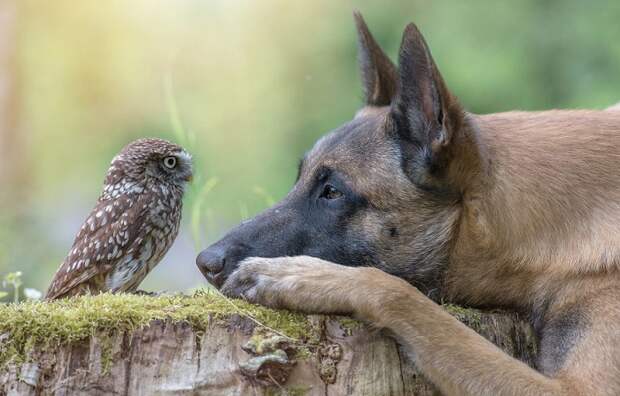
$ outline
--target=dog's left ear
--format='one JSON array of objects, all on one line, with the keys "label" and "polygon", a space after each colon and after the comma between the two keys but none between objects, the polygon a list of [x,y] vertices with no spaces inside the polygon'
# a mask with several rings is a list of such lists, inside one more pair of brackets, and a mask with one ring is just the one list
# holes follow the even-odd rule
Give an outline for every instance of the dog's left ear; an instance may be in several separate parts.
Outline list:
[{"label": "dog's left ear", "polygon": [[430,187],[437,187],[437,183],[442,183],[442,177],[445,176],[450,158],[450,146],[461,127],[464,113],[457,101],[448,90],[435,64],[424,38],[414,24],[409,24],[405,29],[399,53],[399,90],[391,105],[391,115],[402,146],[407,175],[415,182]]},{"label": "dog's left ear", "polygon": [[398,81],[398,74],[395,66],[392,62],[380,47],[370,32],[360,12],[355,12],[354,17],[358,33],[358,58],[364,90],[366,105],[373,106],[389,106],[396,94]]}]

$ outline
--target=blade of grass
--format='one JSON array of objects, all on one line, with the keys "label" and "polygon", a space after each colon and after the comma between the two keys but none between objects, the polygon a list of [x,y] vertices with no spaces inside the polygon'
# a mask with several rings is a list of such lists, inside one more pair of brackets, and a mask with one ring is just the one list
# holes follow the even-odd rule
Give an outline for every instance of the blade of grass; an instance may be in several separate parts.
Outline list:
[{"label": "blade of grass", "polygon": [[191,209],[191,218],[190,220],[192,237],[196,252],[200,249],[202,240],[201,229],[201,223],[203,211],[203,206],[210,191],[214,188],[218,181],[217,178],[212,178],[205,182],[197,193],[193,201],[193,205]]},{"label": "blade of grass", "polygon": [[240,217],[241,221],[245,220],[249,218],[249,213],[248,208],[246,204],[240,201],[239,202],[239,207]]},{"label": "blade of grass", "polygon": [[255,186],[253,192],[257,195],[263,199],[267,207],[269,207],[273,206],[276,202],[274,198],[264,189],[258,186]]},{"label": "blade of grass", "polygon": [[173,132],[181,145],[188,149],[193,148],[195,140],[195,135],[185,128],[180,118],[177,102],[174,93],[174,88],[172,78],[170,74],[164,75],[163,83],[165,99]]}]

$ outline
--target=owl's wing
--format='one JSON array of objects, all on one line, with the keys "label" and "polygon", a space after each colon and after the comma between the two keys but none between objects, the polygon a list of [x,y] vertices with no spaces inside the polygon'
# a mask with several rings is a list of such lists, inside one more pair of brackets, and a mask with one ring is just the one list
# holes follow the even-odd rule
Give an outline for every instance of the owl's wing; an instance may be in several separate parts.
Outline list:
[{"label": "owl's wing", "polygon": [[104,275],[111,270],[120,259],[127,254],[134,241],[141,235],[141,230],[144,224],[147,210],[147,197],[142,194],[127,194],[111,200],[100,200],[83,225],[75,239],[71,250],[56,273],[46,295],[46,299],[50,300],[61,297],[77,286],[94,278],[99,275]]}]

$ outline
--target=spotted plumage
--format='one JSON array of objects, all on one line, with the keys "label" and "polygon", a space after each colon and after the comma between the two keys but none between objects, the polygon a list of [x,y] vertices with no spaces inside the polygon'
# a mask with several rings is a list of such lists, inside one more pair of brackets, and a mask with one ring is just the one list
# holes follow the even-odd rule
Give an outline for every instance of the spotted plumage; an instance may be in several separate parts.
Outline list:
[{"label": "spotted plumage", "polygon": [[103,190],[94,208],[82,226],[66,258],[55,275],[46,295],[47,300],[82,294],[93,294],[106,291],[114,292],[135,291],[144,278],[162,258],[172,244],[178,233],[181,214],[183,190],[192,175],[191,156],[179,146],[164,140],[149,138],[135,141],[127,145],[112,161],[105,179]]}]

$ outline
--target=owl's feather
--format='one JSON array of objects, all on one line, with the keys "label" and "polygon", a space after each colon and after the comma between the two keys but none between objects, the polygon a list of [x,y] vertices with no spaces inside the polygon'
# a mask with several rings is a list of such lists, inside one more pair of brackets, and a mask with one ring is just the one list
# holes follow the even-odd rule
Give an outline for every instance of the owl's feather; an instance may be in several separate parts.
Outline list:
[{"label": "owl's feather", "polygon": [[145,198],[140,194],[135,193],[130,195],[126,195],[113,200],[100,200],[89,216],[75,239],[71,251],[57,272],[47,293],[46,299],[55,299],[61,297],[77,286],[88,281],[97,276],[101,275],[102,281],[119,260],[126,255],[141,234],[141,230],[144,224],[144,219],[147,209],[144,204]]},{"label": "owl's feather", "polygon": [[184,187],[192,176],[191,156],[179,146],[161,139],[146,138],[137,140],[129,144],[112,160],[105,179],[103,190],[94,208],[78,233],[71,249],[51,283],[46,298],[53,299],[88,293],[134,291],[152,268],[156,265],[171,246],[178,233]]}]

